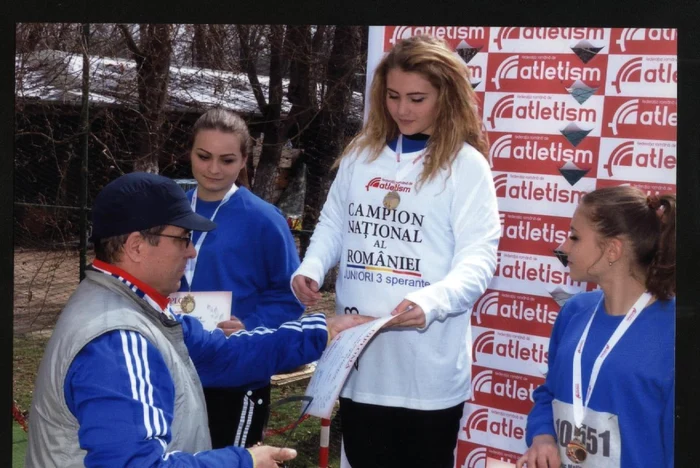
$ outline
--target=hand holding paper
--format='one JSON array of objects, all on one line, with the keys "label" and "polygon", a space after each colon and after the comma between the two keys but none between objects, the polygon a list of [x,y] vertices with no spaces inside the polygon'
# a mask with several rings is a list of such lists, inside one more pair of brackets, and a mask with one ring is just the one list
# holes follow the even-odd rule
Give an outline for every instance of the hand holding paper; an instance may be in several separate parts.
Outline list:
[{"label": "hand holding paper", "polygon": [[[324,418],[330,418],[335,403],[355,361],[374,335],[379,330],[396,317],[390,316],[377,319],[351,314],[329,318],[338,320],[338,324],[361,324],[348,329],[341,333],[332,341],[319,360],[313,376],[306,391],[306,395],[313,397],[308,409],[308,414]],[[328,327],[331,334],[331,327],[337,325],[329,323]]]},{"label": "hand holding paper", "polygon": [[375,317],[352,314],[348,314],[344,315],[339,315],[326,318],[328,332],[329,334],[330,340],[332,340],[340,333],[345,330],[375,320]]},{"label": "hand holding paper", "polygon": [[408,300],[404,299],[392,312],[391,315],[396,317],[396,320],[389,326],[404,327],[412,327],[423,328],[426,324],[424,311],[420,306]]}]

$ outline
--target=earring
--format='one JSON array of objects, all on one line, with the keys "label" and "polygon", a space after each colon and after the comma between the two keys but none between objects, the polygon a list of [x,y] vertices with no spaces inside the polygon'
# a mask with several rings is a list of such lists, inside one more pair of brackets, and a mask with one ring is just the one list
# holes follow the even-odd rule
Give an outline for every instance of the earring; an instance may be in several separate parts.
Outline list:
[{"label": "earring", "polygon": [[613,264],[613,262],[609,262],[609,263],[610,268]]}]

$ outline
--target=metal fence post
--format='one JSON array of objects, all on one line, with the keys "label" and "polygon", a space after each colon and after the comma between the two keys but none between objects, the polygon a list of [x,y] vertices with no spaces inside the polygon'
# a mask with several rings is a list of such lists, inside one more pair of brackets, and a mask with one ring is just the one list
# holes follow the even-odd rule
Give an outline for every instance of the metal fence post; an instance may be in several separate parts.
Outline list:
[{"label": "metal fence post", "polygon": [[82,102],[81,123],[83,135],[82,142],[83,148],[81,162],[81,168],[80,205],[81,209],[80,214],[80,280],[84,279],[87,260],[87,215],[88,211],[87,204],[88,170],[88,149],[90,132],[89,113],[90,66],[89,59],[89,46],[90,24],[85,22],[82,27],[83,62],[82,79]]}]

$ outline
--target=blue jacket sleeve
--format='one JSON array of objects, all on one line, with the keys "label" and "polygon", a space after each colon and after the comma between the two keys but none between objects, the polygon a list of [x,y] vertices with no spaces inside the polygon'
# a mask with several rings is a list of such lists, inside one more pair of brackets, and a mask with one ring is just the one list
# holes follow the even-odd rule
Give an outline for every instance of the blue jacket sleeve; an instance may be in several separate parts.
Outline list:
[{"label": "blue jacket sleeve", "polygon": [[527,419],[526,430],[526,443],[528,447],[531,446],[534,437],[538,435],[548,434],[553,436],[556,440],[552,403],[554,397],[552,387],[552,382],[556,378],[551,371],[555,361],[561,334],[565,327],[565,316],[566,304],[560,311],[553,327],[549,343],[548,356],[548,372],[544,383],[533,392],[534,405],[529,414]]},{"label": "blue jacket sleeve", "polygon": [[264,239],[263,244],[261,264],[263,269],[260,273],[264,275],[265,287],[260,290],[259,297],[254,311],[242,320],[248,331],[258,327],[276,328],[288,321],[297,320],[304,313],[304,306],[296,299],[291,290],[290,285],[291,276],[298,267],[300,263],[294,239],[284,218],[280,215],[274,214],[261,222],[259,235]]},{"label": "blue jacket sleeve", "polygon": [[228,467],[253,468],[252,457],[247,450],[235,447],[200,452],[196,454],[168,451],[167,446],[172,436],[170,429],[173,423],[174,401],[174,385],[163,359],[158,350],[141,335],[135,332],[118,330],[101,335],[83,348],[71,364],[64,385],[66,404],[79,423],[79,444],[87,453],[84,462],[86,467]]},{"label": "blue jacket sleeve", "polygon": [[670,468],[674,467],[674,431],[675,409],[675,384],[674,373],[672,370],[671,374],[669,387],[666,392],[666,404],[664,411],[662,425],[662,438],[666,463],[665,467]]},{"label": "blue jacket sleeve", "polygon": [[263,328],[239,331],[227,337],[220,329],[209,331],[205,330],[197,319],[185,315],[178,317],[183,325],[185,343],[204,387],[233,387],[244,386],[251,383],[268,381],[274,374],[291,369],[318,359],[327,345],[328,335],[324,314],[311,314],[297,321],[284,323],[278,330]]}]

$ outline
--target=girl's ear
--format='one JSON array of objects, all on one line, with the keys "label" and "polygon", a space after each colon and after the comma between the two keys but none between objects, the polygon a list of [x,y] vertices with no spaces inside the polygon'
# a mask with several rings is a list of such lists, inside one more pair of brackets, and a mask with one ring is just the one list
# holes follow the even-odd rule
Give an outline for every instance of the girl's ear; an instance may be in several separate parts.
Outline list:
[{"label": "girl's ear", "polygon": [[605,250],[606,258],[609,263],[614,263],[622,257],[624,248],[623,241],[619,238],[615,237],[607,240]]}]

